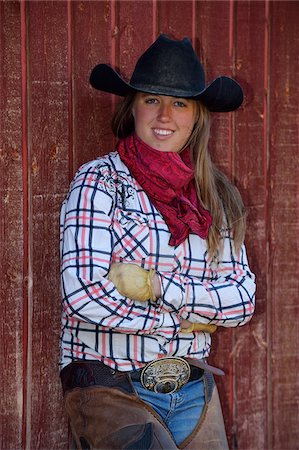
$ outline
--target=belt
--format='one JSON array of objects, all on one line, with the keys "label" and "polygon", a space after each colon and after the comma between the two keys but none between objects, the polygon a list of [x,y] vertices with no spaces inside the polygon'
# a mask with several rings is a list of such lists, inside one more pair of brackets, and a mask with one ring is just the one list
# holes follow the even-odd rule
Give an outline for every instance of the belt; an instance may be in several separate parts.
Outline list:
[{"label": "belt", "polygon": [[200,379],[204,373],[204,369],[202,368],[191,365],[184,359],[179,357],[165,357],[149,363],[143,369],[132,372],[130,374],[132,380],[141,382],[144,388],[155,392],[164,394],[178,392],[184,385],[190,381]]},{"label": "belt", "polygon": [[152,390],[156,392],[165,393],[176,392],[188,382],[194,380],[201,378],[206,370],[218,375],[222,375],[225,373],[219,369],[209,365],[203,360],[197,360],[189,358],[173,357],[164,357],[147,364],[143,369],[130,372],[122,372],[114,370],[105,365],[99,361],[75,361],[66,366],[61,372],[61,379],[64,392],[78,387],[101,386],[118,388],[128,393],[133,393],[133,387],[129,380],[129,376],[134,380],[140,381],[146,389]]}]

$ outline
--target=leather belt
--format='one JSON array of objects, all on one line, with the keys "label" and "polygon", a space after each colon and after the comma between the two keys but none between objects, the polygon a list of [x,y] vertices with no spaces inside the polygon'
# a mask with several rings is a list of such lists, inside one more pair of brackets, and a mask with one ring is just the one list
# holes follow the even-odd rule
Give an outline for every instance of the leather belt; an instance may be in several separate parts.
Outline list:
[{"label": "leather belt", "polygon": [[[188,358],[165,357],[154,361],[146,365],[143,369],[131,372],[122,372],[114,370],[105,365],[99,361],[75,361],[66,366],[61,372],[61,379],[64,392],[79,387],[86,387],[98,385],[108,387],[116,387],[128,393],[134,393],[132,385],[129,380],[129,376],[134,380],[141,381],[147,389],[151,389],[157,392],[175,392],[189,381],[199,379],[205,371],[211,372],[218,375],[224,375],[224,372],[217,368],[209,365],[203,360],[199,360]],[[166,359],[166,365],[161,367],[161,360],[164,365]]]}]

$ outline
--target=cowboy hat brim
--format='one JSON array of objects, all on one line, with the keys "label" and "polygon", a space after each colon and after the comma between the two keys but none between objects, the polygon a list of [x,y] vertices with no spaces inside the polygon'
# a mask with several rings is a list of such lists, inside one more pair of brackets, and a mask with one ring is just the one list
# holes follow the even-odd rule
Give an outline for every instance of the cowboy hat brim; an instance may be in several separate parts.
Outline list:
[{"label": "cowboy hat brim", "polygon": [[90,75],[90,83],[95,89],[121,96],[126,96],[132,92],[146,92],[159,95],[167,95],[177,97],[188,98],[202,101],[209,110],[213,112],[227,112],[235,110],[243,103],[243,92],[241,87],[234,79],[224,76],[217,77],[207,86],[201,92],[192,92],[170,87],[151,84],[139,84],[127,83],[112,67],[107,64],[98,64],[92,71]]}]

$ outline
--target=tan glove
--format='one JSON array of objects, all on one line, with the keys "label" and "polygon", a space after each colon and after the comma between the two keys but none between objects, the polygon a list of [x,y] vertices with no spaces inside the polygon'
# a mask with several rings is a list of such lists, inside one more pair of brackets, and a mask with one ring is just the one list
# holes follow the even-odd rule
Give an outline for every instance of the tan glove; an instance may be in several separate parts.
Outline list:
[{"label": "tan glove", "polygon": [[216,325],[212,324],[193,323],[192,323],[190,327],[179,330],[183,333],[190,333],[194,331],[201,331],[209,333],[213,333],[216,331],[217,327]]},{"label": "tan glove", "polygon": [[133,300],[142,301],[144,302],[149,300],[156,301],[156,298],[153,289],[152,281],[155,274],[155,269],[146,270],[134,264],[124,263],[113,263],[108,274],[108,279],[113,282],[118,291],[123,295]]}]

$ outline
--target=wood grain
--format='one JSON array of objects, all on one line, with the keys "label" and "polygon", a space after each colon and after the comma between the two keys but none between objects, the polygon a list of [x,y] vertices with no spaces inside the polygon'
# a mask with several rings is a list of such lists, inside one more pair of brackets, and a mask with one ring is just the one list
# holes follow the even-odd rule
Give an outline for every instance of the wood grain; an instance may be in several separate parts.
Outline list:
[{"label": "wood grain", "polygon": [[269,134],[269,176],[268,193],[269,197],[268,238],[270,255],[269,262],[269,284],[271,288],[267,300],[271,306],[268,311],[269,321],[268,325],[269,409],[269,426],[271,426],[272,438],[270,444],[274,450],[287,449],[294,449],[298,446],[299,430],[298,383],[299,358],[298,295],[299,290],[298,275],[298,191],[299,172],[298,131],[299,116],[298,89],[299,61],[298,56],[298,32],[299,6],[297,2],[273,2],[270,6],[271,23],[270,28],[271,45],[270,49],[271,69],[269,90],[270,94],[270,108],[271,112]]},{"label": "wood grain", "polygon": [[249,261],[257,276],[256,314],[250,324],[235,331],[235,338],[232,350],[234,361],[234,443],[237,448],[248,449],[269,448],[269,433],[267,429],[267,395],[268,391],[267,376],[267,271],[268,264],[267,241],[267,226],[266,219],[268,212],[267,206],[268,110],[268,95],[266,97],[269,67],[268,45],[269,39],[268,21],[269,17],[267,6],[262,2],[238,2],[235,14],[235,76],[244,88],[245,94],[244,106],[236,115],[236,126],[234,164],[234,177],[246,204],[248,228],[246,239]]},{"label": "wood grain", "polygon": [[28,280],[26,269],[26,262],[23,256],[26,243],[26,230],[23,230],[23,173],[22,120],[22,72],[20,31],[21,27],[20,6],[18,2],[0,2],[0,19],[1,27],[0,32],[1,52],[0,75],[0,239],[0,300],[1,310],[0,333],[0,356],[1,366],[0,389],[1,394],[0,411],[0,448],[21,448],[22,444],[23,416],[23,403],[24,337],[24,325],[23,320],[24,306],[23,302]]},{"label": "wood grain", "polygon": [[65,195],[68,182],[68,141],[69,137],[68,96],[68,79],[67,60],[68,42],[67,27],[68,19],[66,2],[47,2],[29,2],[28,7],[28,63],[30,67],[28,79],[29,125],[30,129],[29,140],[29,195],[30,207],[29,211],[30,267],[33,279],[32,292],[29,305],[30,318],[28,363],[27,408],[28,425],[27,430],[27,448],[41,449],[50,448],[61,449],[66,447],[67,439],[67,422],[63,413],[61,388],[58,369],[61,301],[59,283],[59,211],[62,200]]}]

